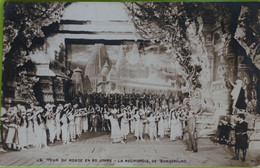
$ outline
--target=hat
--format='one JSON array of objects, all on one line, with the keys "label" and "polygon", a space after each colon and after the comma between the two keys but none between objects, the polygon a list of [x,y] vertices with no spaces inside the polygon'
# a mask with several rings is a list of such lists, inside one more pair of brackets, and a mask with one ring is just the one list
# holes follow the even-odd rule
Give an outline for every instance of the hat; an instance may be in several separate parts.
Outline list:
[{"label": "hat", "polygon": [[141,109],[140,111],[139,109],[139,114],[141,115],[145,114],[145,111]]},{"label": "hat", "polygon": [[63,110],[63,106],[58,106],[57,108],[57,112],[59,110]]},{"label": "hat", "polygon": [[49,109],[55,107],[49,103],[48,102],[45,106],[46,109]]},{"label": "hat", "polygon": [[153,112],[151,110],[147,110],[146,113],[148,114]]},{"label": "hat", "polygon": [[30,112],[27,111],[26,115],[28,115],[26,116],[32,115],[32,111]]},{"label": "hat", "polygon": [[117,112],[117,110],[113,109],[111,111],[112,114],[116,114]]},{"label": "hat", "polygon": [[238,118],[245,119],[246,118],[244,114],[238,114]]},{"label": "hat", "polygon": [[28,109],[26,113],[31,113],[33,110],[34,109]]},{"label": "hat", "polygon": [[65,103],[64,108],[68,108],[70,104],[66,104]]},{"label": "hat", "polygon": [[40,113],[44,111],[44,110],[40,105],[37,109],[39,113],[40,111]]},{"label": "hat", "polygon": [[16,112],[17,114],[18,110],[17,107],[10,107],[7,111],[7,113],[11,116],[13,116]]},{"label": "hat", "polygon": [[170,112],[171,113],[175,111],[175,109],[171,109]]}]

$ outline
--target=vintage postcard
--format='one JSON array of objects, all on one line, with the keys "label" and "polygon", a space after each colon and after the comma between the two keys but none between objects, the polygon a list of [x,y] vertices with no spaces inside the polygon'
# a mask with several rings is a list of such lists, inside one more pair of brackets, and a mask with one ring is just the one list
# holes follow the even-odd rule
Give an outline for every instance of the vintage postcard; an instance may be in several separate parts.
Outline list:
[{"label": "vintage postcard", "polygon": [[3,32],[1,116],[0,166],[53,166],[57,167],[72,166],[129,166],[133,167],[147,166],[188,167],[235,166],[239,167],[260,166],[260,2],[255,2],[4,2]]}]

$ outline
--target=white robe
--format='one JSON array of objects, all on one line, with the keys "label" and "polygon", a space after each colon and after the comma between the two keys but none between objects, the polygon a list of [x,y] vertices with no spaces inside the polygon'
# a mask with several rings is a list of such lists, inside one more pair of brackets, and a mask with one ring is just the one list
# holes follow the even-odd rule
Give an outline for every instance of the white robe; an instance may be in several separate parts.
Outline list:
[{"label": "white robe", "polygon": [[20,147],[24,147],[28,146],[27,141],[27,134],[25,133],[27,133],[26,129],[27,131],[26,127],[26,123],[25,121],[23,125],[18,127],[18,146]]},{"label": "white robe", "polygon": [[143,123],[141,122],[139,114],[138,114],[134,116],[135,118],[135,129],[134,127],[135,132],[136,133],[134,133],[136,137],[138,137],[142,136],[143,132]]},{"label": "white robe", "polygon": [[67,118],[66,117],[62,117],[61,119],[62,125],[61,126],[62,140],[64,142],[68,142],[69,138],[68,133],[68,127]]},{"label": "white robe", "polygon": [[148,118],[149,124],[149,134],[151,141],[153,138],[157,138],[157,130],[155,121],[155,117],[150,117]]},{"label": "white robe", "polygon": [[69,134],[69,140],[72,140],[76,138],[75,128],[75,124],[74,119],[75,119],[73,114],[71,114],[68,116],[69,122],[68,128]]},{"label": "white robe", "polygon": [[128,135],[129,133],[129,121],[127,119],[123,118],[121,120],[121,127],[122,135]]},{"label": "white robe", "polygon": [[27,134],[26,132],[27,138],[27,143],[28,145],[32,145],[35,146],[35,143],[36,139],[35,134],[33,130],[33,124],[32,120],[30,120],[28,121]]},{"label": "white robe", "polygon": [[163,117],[161,117],[158,123],[158,135],[162,137],[164,137],[164,121]]},{"label": "white robe", "polygon": [[120,142],[122,139],[122,133],[119,126],[118,120],[116,119],[112,116],[107,116],[109,117],[105,117],[110,120],[111,124],[111,138],[113,141],[114,142]]},{"label": "white robe", "polygon": [[88,116],[87,115],[83,117],[83,130],[86,131],[88,130]]},{"label": "white robe", "polygon": [[49,132],[49,138],[51,142],[53,142],[55,138],[56,132],[56,127],[55,122],[53,118],[48,118],[47,121],[46,125],[47,125]]},{"label": "white robe", "polygon": [[170,140],[175,140],[177,136],[178,137],[182,136],[182,129],[181,122],[177,119],[172,119],[171,121]]},{"label": "white robe", "polygon": [[60,113],[56,114],[56,136],[59,141],[60,139],[61,131],[60,118]]}]

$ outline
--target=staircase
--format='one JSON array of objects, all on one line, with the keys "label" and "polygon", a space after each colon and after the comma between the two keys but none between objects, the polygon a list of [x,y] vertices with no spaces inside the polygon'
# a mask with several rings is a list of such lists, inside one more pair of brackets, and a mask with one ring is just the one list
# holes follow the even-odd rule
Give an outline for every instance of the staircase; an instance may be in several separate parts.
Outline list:
[{"label": "staircase", "polygon": [[214,134],[215,134],[217,127],[218,122],[215,118],[213,113],[211,112],[205,112],[200,115],[196,117],[196,123],[197,127],[198,137],[208,137]]}]

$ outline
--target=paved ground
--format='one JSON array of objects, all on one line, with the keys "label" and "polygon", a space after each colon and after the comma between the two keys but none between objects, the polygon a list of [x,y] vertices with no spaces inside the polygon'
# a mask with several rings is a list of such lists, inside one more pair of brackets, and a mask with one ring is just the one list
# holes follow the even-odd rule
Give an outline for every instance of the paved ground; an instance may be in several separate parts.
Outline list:
[{"label": "paved ground", "polygon": [[248,156],[246,162],[237,161],[231,160],[233,153],[233,149],[228,147],[214,144],[208,139],[198,139],[199,152],[197,153],[186,151],[184,144],[180,141],[170,142],[169,138],[165,138],[158,142],[154,141],[151,142],[146,136],[146,142],[135,142],[134,136],[130,134],[127,144],[112,144],[109,139],[110,135],[108,133],[101,132],[97,133],[84,133],[82,137],[76,142],[66,145],[62,145],[60,141],[53,144],[47,149],[37,149],[33,148],[17,152],[0,152],[0,166],[260,166],[260,150],[252,150],[248,151]]}]

